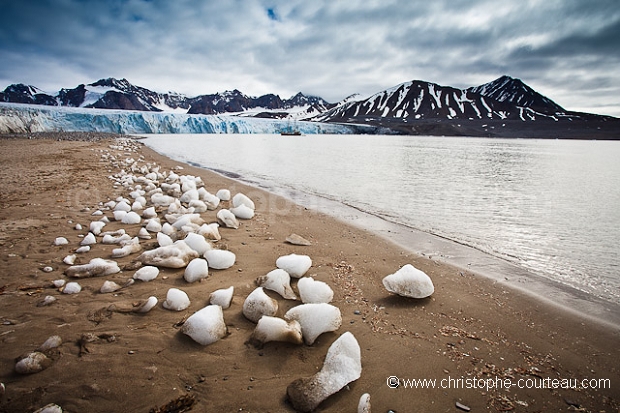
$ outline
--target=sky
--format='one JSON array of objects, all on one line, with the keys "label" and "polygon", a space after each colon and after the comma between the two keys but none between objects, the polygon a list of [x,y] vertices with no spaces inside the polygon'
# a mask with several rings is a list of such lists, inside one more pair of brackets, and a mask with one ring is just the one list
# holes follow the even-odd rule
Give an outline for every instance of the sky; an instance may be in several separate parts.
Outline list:
[{"label": "sky", "polygon": [[159,92],[175,91],[191,97],[236,89],[252,97],[274,92],[284,99],[300,92],[336,102],[356,92],[365,97],[410,80],[422,80],[459,88],[481,85],[506,74],[519,79],[567,109],[620,117],[620,2],[614,0],[173,0],[0,0],[0,90],[13,83],[31,84],[49,93],[110,77],[125,78],[136,85]]}]

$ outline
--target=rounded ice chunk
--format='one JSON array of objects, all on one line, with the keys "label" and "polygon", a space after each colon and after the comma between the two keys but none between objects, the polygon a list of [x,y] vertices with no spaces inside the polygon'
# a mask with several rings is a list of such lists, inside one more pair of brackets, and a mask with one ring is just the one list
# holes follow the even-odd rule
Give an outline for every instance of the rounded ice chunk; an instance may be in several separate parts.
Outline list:
[{"label": "rounded ice chunk", "polygon": [[170,288],[167,293],[167,297],[163,304],[164,308],[175,311],[181,311],[189,307],[190,301],[188,295],[183,291],[179,289],[175,288]]},{"label": "rounded ice chunk", "polygon": [[245,204],[241,204],[241,205],[231,208],[230,211],[234,214],[236,218],[249,220],[253,218],[254,216],[254,210],[246,205]]},{"label": "rounded ice chunk", "polygon": [[65,286],[62,292],[66,294],[76,294],[80,292],[82,288],[77,282],[70,282],[65,285]]},{"label": "rounded ice chunk", "polygon": [[278,308],[278,304],[276,300],[268,296],[264,291],[262,287],[258,287],[251,293],[248,296],[244,302],[243,307],[243,315],[249,320],[255,323],[264,315],[273,316],[277,313]]},{"label": "rounded ice chunk", "polygon": [[56,246],[60,246],[69,244],[69,241],[64,237],[57,237],[56,239],[55,237],[54,245]]},{"label": "rounded ice chunk", "polygon": [[192,283],[201,279],[208,277],[208,264],[206,260],[201,258],[196,258],[189,262],[189,263],[185,269],[184,278],[188,283]]},{"label": "rounded ice chunk", "polygon": [[219,198],[220,200],[224,201],[228,201],[231,199],[231,195],[230,190],[226,189],[221,189],[217,191],[215,196]]},{"label": "rounded ice chunk", "polygon": [[146,282],[154,280],[159,274],[159,269],[154,266],[144,266],[136,271],[133,276],[133,279],[144,281]]},{"label": "rounded ice chunk", "polygon": [[125,224],[138,224],[140,223],[142,218],[141,218],[139,214],[133,211],[129,211],[121,220],[121,222]]},{"label": "rounded ice chunk", "polygon": [[418,299],[428,297],[434,293],[434,286],[431,279],[427,274],[410,264],[406,264],[396,272],[387,276],[383,280],[383,284],[388,291],[399,295]]},{"label": "rounded ice chunk", "polygon": [[256,327],[249,340],[249,342],[255,346],[259,347],[268,342],[274,341],[289,342],[296,344],[302,344],[303,342],[300,324],[295,320],[287,321],[281,318],[263,315],[259,320]]},{"label": "rounded ice chunk", "polygon": [[276,292],[284,298],[293,300],[297,299],[295,294],[290,285],[290,275],[284,270],[280,269],[276,269],[271,271],[267,274],[256,279],[255,283],[259,286]]},{"label": "rounded ice chunk", "polygon": [[228,228],[239,229],[239,222],[235,216],[230,210],[226,209],[222,209],[217,212],[216,216],[220,224]]},{"label": "rounded ice chunk", "polygon": [[141,313],[147,313],[157,305],[158,299],[154,296],[150,296],[142,306],[136,310],[136,312]]},{"label": "rounded ice chunk", "polygon": [[206,240],[204,236],[194,233],[188,233],[184,240],[187,245],[194,250],[200,255],[204,255],[206,251],[210,250],[212,248],[210,243]]},{"label": "rounded ice chunk", "polygon": [[234,264],[236,259],[236,255],[232,252],[227,250],[213,249],[205,252],[204,257],[207,261],[210,268],[217,269],[225,269],[229,268]]},{"label": "rounded ice chunk", "polygon": [[237,193],[232,199],[232,201],[233,207],[237,207],[241,205],[245,205],[251,209],[253,210],[255,209],[255,205],[253,201],[243,193]]},{"label": "rounded ice chunk", "polygon": [[324,282],[316,280],[310,277],[303,277],[298,280],[297,286],[301,299],[303,303],[328,303],[332,301],[334,293],[330,286]]},{"label": "rounded ice chunk", "polygon": [[308,270],[312,265],[312,261],[310,257],[306,255],[289,254],[284,256],[279,257],[276,261],[276,266],[288,272],[291,277],[298,278],[302,277]]},{"label": "rounded ice chunk", "polygon": [[222,307],[215,305],[209,305],[198,311],[189,317],[182,326],[181,331],[198,343],[205,346],[213,343],[227,335],[227,328],[223,316]]},{"label": "rounded ice chunk", "polygon": [[287,320],[296,320],[300,322],[304,340],[307,345],[312,345],[318,336],[326,332],[335,331],[340,328],[342,321],[340,309],[328,303],[313,303],[299,305],[290,309],[283,317]]}]

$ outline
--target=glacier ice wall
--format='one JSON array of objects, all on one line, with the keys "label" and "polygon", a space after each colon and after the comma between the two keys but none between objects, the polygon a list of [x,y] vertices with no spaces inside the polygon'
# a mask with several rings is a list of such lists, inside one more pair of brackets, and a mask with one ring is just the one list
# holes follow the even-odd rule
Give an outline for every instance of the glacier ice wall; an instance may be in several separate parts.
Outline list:
[{"label": "glacier ice wall", "polygon": [[305,134],[339,134],[360,133],[359,127],[324,123],[299,121],[292,123],[286,120],[251,118],[215,115],[194,115],[171,113],[74,108],[31,105],[7,103],[0,103],[0,133],[16,133],[70,131],[91,132],[91,131],[127,134],[222,133],[273,134],[295,130]]}]

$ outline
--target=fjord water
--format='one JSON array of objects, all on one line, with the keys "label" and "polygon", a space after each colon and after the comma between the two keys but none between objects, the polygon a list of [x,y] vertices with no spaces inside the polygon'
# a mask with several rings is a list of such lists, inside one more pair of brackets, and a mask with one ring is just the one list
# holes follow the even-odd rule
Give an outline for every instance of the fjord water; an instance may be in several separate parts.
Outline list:
[{"label": "fjord water", "polygon": [[620,302],[620,142],[442,137],[348,135],[317,135],[293,136],[240,135],[148,135],[145,143],[157,151],[177,160],[220,171],[238,174],[243,180],[303,192],[337,201],[397,223],[450,239],[511,262],[534,273],[576,288],[613,303]]}]

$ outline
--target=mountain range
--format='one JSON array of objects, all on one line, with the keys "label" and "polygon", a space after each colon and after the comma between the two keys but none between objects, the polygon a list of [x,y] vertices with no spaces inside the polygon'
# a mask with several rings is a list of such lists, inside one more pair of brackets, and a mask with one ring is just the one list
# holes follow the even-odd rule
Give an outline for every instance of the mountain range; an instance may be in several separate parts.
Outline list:
[{"label": "mountain range", "polygon": [[39,105],[158,112],[217,115],[225,114],[264,118],[305,120],[319,122],[374,125],[394,133],[484,136],[505,136],[509,130],[517,136],[532,137],[538,135],[545,137],[566,133],[575,135],[574,130],[584,131],[586,135],[603,129],[618,134],[619,119],[613,117],[566,110],[558,104],[537,92],[520,80],[509,76],[503,76],[493,81],[479,86],[461,89],[418,80],[409,81],[377,93],[367,98],[353,95],[337,103],[330,103],[317,96],[307,96],[300,92],[288,99],[281,99],[278,95],[268,94],[258,97],[247,96],[238,90],[192,97],[172,92],[160,93],[132,84],[126,79],[107,78],[87,85],[81,84],[71,89],[63,89],[53,94],[45,93],[33,85],[13,84],[0,93],[0,102],[22,103]]}]

